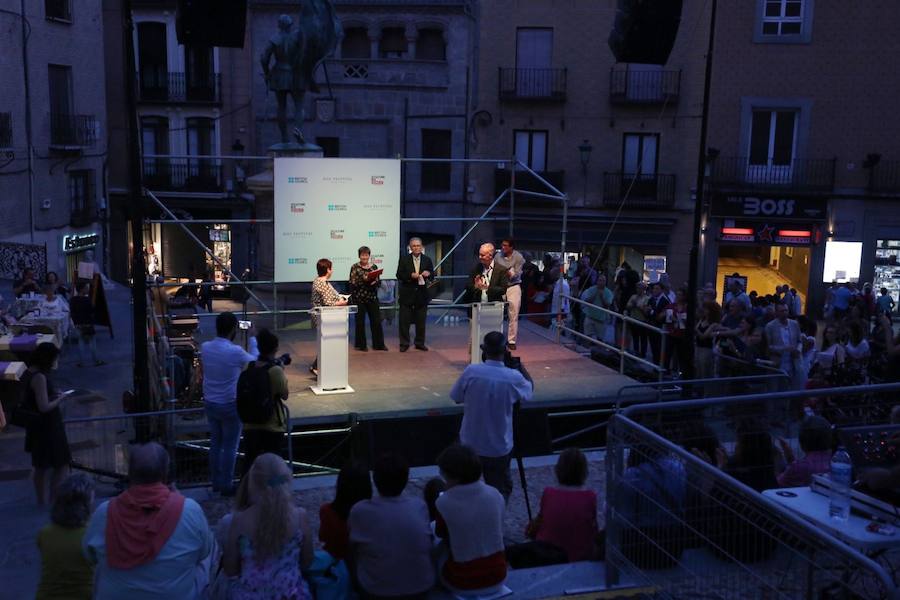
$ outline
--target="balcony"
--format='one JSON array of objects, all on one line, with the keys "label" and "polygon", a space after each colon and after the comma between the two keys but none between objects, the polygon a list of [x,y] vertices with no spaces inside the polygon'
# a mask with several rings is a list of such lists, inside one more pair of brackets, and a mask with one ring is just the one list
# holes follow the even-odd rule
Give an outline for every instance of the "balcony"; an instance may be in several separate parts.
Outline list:
[{"label": "balcony", "polygon": [[624,105],[675,105],[679,99],[681,70],[622,70],[610,69],[610,103]]},{"label": "balcony", "polygon": [[873,193],[890,194],[895,194],[900,193],[900,161],[881,161],[871,168],[869,180],[869,191]]},{"label": "balcony", "polygon": [[566,98],[567,76],[567,69],[539,68],[502,68],[498,68],[498,91],[500,100],[519,101],[565,102]]},{"label": "balcony", "polygon": [[93,147],[97,142],[100,134],[99,129],[99,121],[92,115],[79,115],[57,114],[50,113],[49,117],[50,121],[50,129],[51,147],[62,148]]},{"label": "balcony", "polygon": [[[515,186],[517,190],[534,192],[542,194],[555,195],[553,191],[529,172],[521,170],[516,171]],[[498,196],[510,187],[511,175],[511,169],[495,169],[495,196]],[[565,171],[542,171],[537,173],[548,182],[561,191],[565,191]],[[537,198],[533,196],[524,196],[527,198]],[[553,201],[550,197],[548,200]]]},{"label": "balcony", "polygon": [[221,103],[221,75],[217,73],[211,73],[201,76],[186,77],[184,72],[158,72],[152,69],[145,69],[138,74],[138,101],[150,103],[204,103],[217,104]]},{"label": "balcony", "polygon": [[711,183],[714,188],[740,188],[758,190],[829,191],[834,189],[836,159],[794,159],[784,164],[774,164],[774,160],[761,164],[751,164],[747,157],[718,157],[711,164]]},{"label": "balcony", "polygon": [[603,195],[602,206],[608,208],[618,208],[624,199],[624,209],[661,209],[670,208],[674,205],[675,193],[675,174],[659,174],[639,175],[619,172],[604,172],[603,183]]},{"label": "balcony", "polygon": [[0,113],[0,148],[12,148],[12,115],[8,112]]},{"label": "balcony", "polygon": [[143,182],[144,186],[153,191],[168,191],[192,193],[222,193],[224,189],[222,173],[222,165],[214,159],[154,158],[145,158],[142,162]]}]

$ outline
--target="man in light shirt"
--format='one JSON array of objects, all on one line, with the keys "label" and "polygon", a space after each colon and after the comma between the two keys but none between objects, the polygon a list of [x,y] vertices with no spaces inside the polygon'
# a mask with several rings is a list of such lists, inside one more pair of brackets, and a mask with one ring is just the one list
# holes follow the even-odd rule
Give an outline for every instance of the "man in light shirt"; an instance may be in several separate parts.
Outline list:
[{"label": "man in light shirt", "polygon": [[501,243],[501,250],[494,259],[495,265],[507,270],[508,276],[508,282],[505,296],[508,304],[508,321],[507,344],[510,350],[516,350],[518,323],[518,318],[521,306],[522,294],[522,276],[525,260],[521,253],[516,250],[514,241],[510,238],[504,238]]},{"label": "man in light shirt", "polygon": [[449,393],[455,403],[464,405],[464,413],[460,434],[461,443],[474,449],[482,462],[484,482],[496,488],[507,502],[512,490],[512,481],[510,471],[510,462],[513,445],[513,409],[515,404],[531,400],[533,393],[533,385],[520,370],[509,368],[503,363],[507,345],[503,334],[497,331],[486,334],[482,347],[485,357],[484,363],[468,365]]},{"label": "man in light shirt", "polygon": [[210,428],[210,471],[213,490],[225,495],[234,495],[233,479],[236,456],[242,428],[236,405],[236,389],[239,376],[248,363],[257,359],[258,355],[256,337],[249,338],[249,353],[233,342],[238,330],[238,319],[232,312],[223,312],[216,317],[216,338],[201,345],[201,359],[203,371],[203,390],[205,410]]}]

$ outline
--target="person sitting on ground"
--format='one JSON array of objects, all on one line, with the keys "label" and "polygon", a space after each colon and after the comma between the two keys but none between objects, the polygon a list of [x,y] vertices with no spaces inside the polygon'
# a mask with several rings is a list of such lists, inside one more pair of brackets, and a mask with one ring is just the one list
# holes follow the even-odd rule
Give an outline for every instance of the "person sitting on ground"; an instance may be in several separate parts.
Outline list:
[{"label": "person sitting on ground", "polygon": [[802,422],[799,434],[799,443],[804,455],[802,459],[796,460],[792,450],[785,440],[779,440],[787,466],[785,470],[777,476],[778,487],[795,487],[806,486],[811,483],[812,475],[829,472],[832,453],[832,433],[830,424],[824,418],[817,416],[808,416]]},{"label": "person sitting on ground", "polygon": [[437,499],[446,491],[447,487],[445,481],[439,477],[435,477],[427,482],[423,490],[423,496],[429,511],[429,518],[432,523],[436,522],[438,514],[436,503]]},{"label": "person sitting on ground", "polygon": [[598,532],[597,519],[597,495],[595,491],[585,487],[588,473],[588,462],[582,451],[576,448],[568,448],[561,453],[555,467],[555,474],[559,485],[545,488],[542,495],[539,514],[529,531],[529,536],[539,541],[550,543],[564,550],[570,562],[593,559],[595,539]]},{"label": "person sitting on ground", "polygon": [[37,537],[37,544],[41,554],[41,577],[35,600],[90,600],[93,596],[93,580],[94,568],[83,556],[81,548],[87,522],[90,516],[94,498],[94,486],[92,481],[85,473],[77,473],[68,477],[60,486],[51,511],[51,523],[42,528]]},{"label": "person sitting on ground", "polygon": [[95,600],[105,600],[167,598],[198,599],[208,580],[212,537],[202,508],[193,500],[185,497],[166,484],[169,467],[169,455],[161,445],[152,442],[131,448],[129,460],[129,488],[117,497],[100,505],[91,517],[82,545],[84,556],[97,568]]},{"label": "person sitting on ground", "polygon": [[372,486],[369,471],[360,463],[351,461],[342,468],[337,477],[335,497],[332,502],[323,504],[320,508],[319,515],[320,519],[319,538],[325,551],[337,560],[342,560],[346,558],[349,546],[349,535],[348,520],[351,509],[360,501],[372,499]]},{"label": "person sitting on ground", "polygon": [[266,453],[281,454],[287,428],[287,411],[283,403],[289,396],[288,383],[282,365],[275,361],[280,339],[268,329],[260,329],[256,336],[259,358],[255,361],[248,364],[248,368],[265,368],[267,371],[273,409],[267,422],[261,423],[243,423],[244,462],[245,468],[244,473],[248,472],[256,457]]},{"label": "person sitting on ground", "polygon": [[435,526],[435,534],[448,542],[449,554],[440,561],[439,574],[442,584],[452,591],[468,594],[487,595],[497,591],[503,586],[507,573],[503,535],[504,499],[495,488],[486,484],[481,480],[482,470],[478,456],[473,449],[466,446],[455,445],[447,448],[439,456],[437,461],[441,476],[447,484],[447,489],[436,501],[438,516]]},{"label": "person sitting on ground", "polygon": [[427,505],[420,497],[402,495],[408,481],[409,471],[407,460],[396,454],[385,454],[376,459],[373,466],[373,478],[378,495],[369,500],[363,500],[354,505],[349,514],[350,550],[347,558],[363,598],[424,598],[435,582],[435,571],[432,559],[432,533],[429,525]]},{"label": "person sitting on ground", "polygon": [[[88,295],[90,288],[90,284],[84,280],[76,284],[75,290],[76,294],[70,300],[71,317],[77,333],[80,361],[76,366],[81,367],[91,364],[99,366],[107,364],[98,358],[96,347],[96,335],[94,315],[94,308]],[[89,353],[91,361],[87,361]]]},{"label": "person sitting on ground", "polygon": [[309,589],[300,569],[309,567],[313,559],[313,543],[305,510],[294,505],[291,489],[291,473],[283,458],[271,453],[265,453],[256,458],[247,476],[250,507],[233,517],[223,556],[224,571],[228,576],[237,578],[232,582],[231,593],[233,600],[253,600],[265,598],[288,598],[296,600],[312,599]]}]

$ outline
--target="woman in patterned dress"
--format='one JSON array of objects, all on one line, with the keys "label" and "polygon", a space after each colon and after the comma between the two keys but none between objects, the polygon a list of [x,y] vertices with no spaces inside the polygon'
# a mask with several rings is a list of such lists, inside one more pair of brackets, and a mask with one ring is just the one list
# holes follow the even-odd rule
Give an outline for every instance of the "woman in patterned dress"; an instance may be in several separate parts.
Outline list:
[{"label": "woman in patterned dress", "polygon": [[248,474],[250,506],[233,517],[223,555],[223,566],[226,574],[234,578],[231,588],[231,597],[235,600],[264,600],[275,599],[308,600],[312,598],[307,583],[303,578],[301,570],[309,567],[313,559],[313,543],[306,511],[296,506],[291,491],[291,474],[283,459],[277,455],[266,453],[256,458]]},{"label": "woman in patterned dress", "polygon": [[[332,262],[326,258],[322,258],[317,261],[317,269],[318,277],[313,281],[311,297],[313,307],[330,306],[344,306],[348,304],[328,281],[332,275]],[[317,363],[318,357],[317,355],[310,367],[310,372],[314,375],[318,376]],[[313,313],[312,320],[314,325],[318,326],[318,317]]]},{"label": "woman in patterned dress", "polygon": [[358,249],[359,262],[351,267],[349,279],[351,295],[351,302],[359,307],[355,319],[355,349],[362,351],[367,351],[365,327],[366,316],[368,316],[372,337],[372,346],[374,350],[386,351],[382,327],[379,301],[377,295],[380,277],[369,279],[368,274],[378,270],[377,266],[370,262],[371,251],[368,246],[363,246]]}]

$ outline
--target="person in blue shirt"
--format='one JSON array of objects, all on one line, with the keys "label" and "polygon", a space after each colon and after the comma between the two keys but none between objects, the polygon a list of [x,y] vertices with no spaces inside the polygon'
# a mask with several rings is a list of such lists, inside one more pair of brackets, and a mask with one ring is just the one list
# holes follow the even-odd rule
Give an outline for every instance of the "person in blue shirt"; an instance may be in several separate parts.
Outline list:
[{"label": "person in blue shirt", "polygon": [[468,365],[451,390],[450,396],[453,401],[464,406],[463,418],[460,433],[460,440],[463,445],[471,447],[479,456],[482,464],[484,481],[498,490],[507,502],[512,490],[512,481],[509,467],[513,445],[513,408],[516,403],[532,400],[533,384],[523,373],[524,369],[515,369],[505,366],[504,359],[507,349],[505,335],[495,331],[487,334],[481,347],[485,358],[484,363]]},{"label": "person in blue shirt", "polygon": [[237,410],[236,396],[238,378],[248,363],[259,358],[256,337],[252,335],[249,340],[249,353],[233,342],[238,330],[238,319],[232,312],[223,312],[216,317],[216,338],[201,345],[201,359],[203,371],[203,393],[205,410],[210,428],[210,450],[209,457],[212,488],[224,495],[234,495],[233,478],[237,452],[242,426]]}]

